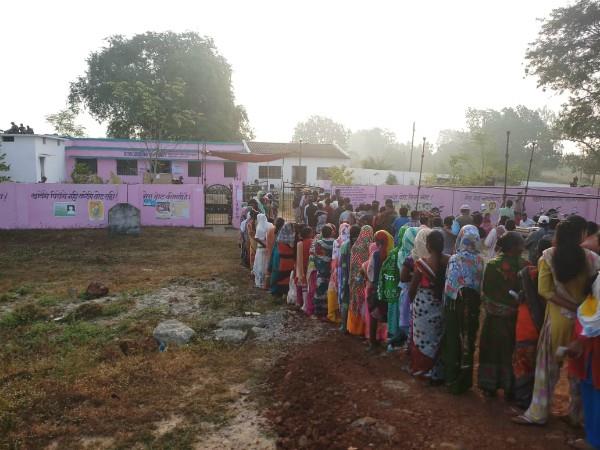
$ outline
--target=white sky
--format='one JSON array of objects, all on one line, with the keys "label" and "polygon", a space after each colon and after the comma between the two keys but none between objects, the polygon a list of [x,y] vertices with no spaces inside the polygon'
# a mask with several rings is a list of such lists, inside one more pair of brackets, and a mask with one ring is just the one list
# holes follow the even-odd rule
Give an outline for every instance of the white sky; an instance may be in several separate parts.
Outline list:
[{"label": "white sky", "polygon": [[[112,34],[130,35],[146,31],[195,31],[212,37],[233,68],[233,81],[237,102],[246,106],[258,140],[290,141],[296,123],[313,114],[328,116],[354,130],[379,126],[394,131],[400,141],[410,140],[412,121],[417,121],[417,139],[437,140],[439,129],[464,127],[464,112],[467,107],[496,108],[521,104],[534,108],[546,105],[556,110],[560,104],[559,98],[537,89],[533,78],[524,79],[524,54],[528,43],[534,39],[539,28],[538,18],[546,17],[553,8],[568,4],[567,0],[439,0],[435,1],[273,0],[120,1],[80,2],[62,0],[24,1],[15,4],[14,15],[5,8],[0,28],[3,55],[0,65],[0,128],[8,127],[11,120],[31,125],[38,133],[52,131],[43,118],[65,106],[70,81],[84,73],[86,56],[103,45],[103,38]],[[92,137],[104,137],[106,129],[87,116],[81,120]]]}]

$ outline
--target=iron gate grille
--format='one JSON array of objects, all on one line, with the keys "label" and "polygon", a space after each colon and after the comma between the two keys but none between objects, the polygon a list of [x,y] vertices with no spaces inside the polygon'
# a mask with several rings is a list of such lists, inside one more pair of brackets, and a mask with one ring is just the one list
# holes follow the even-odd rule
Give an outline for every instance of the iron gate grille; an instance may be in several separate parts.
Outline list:
[{"label": "iron gate grille", "polygon": [[205,225],[232,225],[232,192],[230,188],[223,185],[218,184],[206,187],[205,192]]}]

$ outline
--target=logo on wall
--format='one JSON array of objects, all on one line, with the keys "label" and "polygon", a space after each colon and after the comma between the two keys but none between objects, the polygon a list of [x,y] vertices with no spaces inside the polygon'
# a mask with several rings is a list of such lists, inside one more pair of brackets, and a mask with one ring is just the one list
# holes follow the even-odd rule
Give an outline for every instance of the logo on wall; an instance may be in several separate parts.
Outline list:
[{"label": "logo on wall", "polygon": [[104,205],[103,201],[99,200],[88,200],[88,216],[90,221],[102,221],[104,218]]},{"label": "logo on wall", "polygon": [[54,217],[72,217],[76,216],[76,207],[75,203],[67,202],[54,202]]}]

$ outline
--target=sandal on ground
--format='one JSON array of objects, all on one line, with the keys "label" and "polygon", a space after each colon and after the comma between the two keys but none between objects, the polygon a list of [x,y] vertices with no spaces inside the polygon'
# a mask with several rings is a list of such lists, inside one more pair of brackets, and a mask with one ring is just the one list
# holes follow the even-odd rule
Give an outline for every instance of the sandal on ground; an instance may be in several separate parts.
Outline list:
[{"label": "sandal on ground", "polygon": [[542,426],[545,424],[538,424],[540,423],[533,422],[523,415],[517,415],[519,416],[512,417],[511,420],[514,423],[519,425],[530,426]]}]

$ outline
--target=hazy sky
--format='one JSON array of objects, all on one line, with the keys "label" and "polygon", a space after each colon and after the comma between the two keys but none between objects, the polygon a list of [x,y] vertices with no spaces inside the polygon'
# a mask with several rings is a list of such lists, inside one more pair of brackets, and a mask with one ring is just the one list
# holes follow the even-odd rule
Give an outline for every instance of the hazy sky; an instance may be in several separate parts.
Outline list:
[{"label": "hazy sky", "polygon": [[[313,114],[328,116],[354,130],[379,126],[394,131],[401,141],[409,140],[413,120],[417,121],[417,139],[437,140],[439,129],[464,127],[464,112],[467,107],[499,108],[521,104],[531,107],[548,106],[556,110],[560,104],[559,99],[536,88],[535,79],[524,79],[524,54],[528,43],[534,39],[539,29],[538,18],[546,17],[554,7],[568,5],[566,0],[484,0],[426,1],[272,0],[121,1],[81,2],[60,0],[16,2],[12,18],[5,7],[0,33],[3,55],[0,65],[0,128],[8,127],[11,120],[31,125],[38,133],[52,131],[43,117],[65,106],[70,81],[84,72],[86,55],[104,45],[103,38],[112,34],[130,35],[146,31],[195,31],[212,37],[233,68],[233,81],[237,102],[246,106],[258,140],[289,141],[296,123]],[[90,136],[103,137],[106,128],[87,117],[81,118]]]}]

